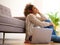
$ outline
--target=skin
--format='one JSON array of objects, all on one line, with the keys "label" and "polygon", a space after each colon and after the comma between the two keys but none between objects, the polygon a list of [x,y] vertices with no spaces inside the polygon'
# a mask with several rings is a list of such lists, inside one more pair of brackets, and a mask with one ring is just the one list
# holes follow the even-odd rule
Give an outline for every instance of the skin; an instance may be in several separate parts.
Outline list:
[{"label": "skin", "polygon": [[35,15],[39,12],[37,8],[33,6],[32,11],[33,9],[33,14],[35,14]]}]

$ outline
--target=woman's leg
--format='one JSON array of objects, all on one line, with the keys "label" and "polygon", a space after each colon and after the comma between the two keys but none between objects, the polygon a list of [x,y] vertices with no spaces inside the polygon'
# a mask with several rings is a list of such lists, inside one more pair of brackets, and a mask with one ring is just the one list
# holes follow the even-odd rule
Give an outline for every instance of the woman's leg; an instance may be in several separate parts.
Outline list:
[{"label": "woman's leg", "polygon": [[[56,35],[56,33],[53,26],[53,25],[45,27],[46,28],[51,28],[53,30],[52,34],[51,41],[60,43],[60,37]],[[50,22],[50,20],[45,20],[46,22]]]},{"label": "woman's leg", "polygon": [[[53,30],[52,35],[56,35],[56,33],[54,29],[53,25],[44,27],[45,28],[49,28]],[[49,20],[45,20],[45,22],[52,22]]]},{"label": "woman's leg", "polygon": [[51,41],[55,42],[60,43],[60,37],[56,35],[52,35],[51,40]]}]

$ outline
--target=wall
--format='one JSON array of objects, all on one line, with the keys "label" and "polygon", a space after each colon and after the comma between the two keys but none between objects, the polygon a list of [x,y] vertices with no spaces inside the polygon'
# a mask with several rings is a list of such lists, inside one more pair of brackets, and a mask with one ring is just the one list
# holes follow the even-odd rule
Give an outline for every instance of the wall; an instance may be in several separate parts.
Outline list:
[{"label": "wall", "polygon": [[60,0],[43,0],[43,9],[42,9],[44,13],[48,12],[52,12],[59,11],[60,9]]}]

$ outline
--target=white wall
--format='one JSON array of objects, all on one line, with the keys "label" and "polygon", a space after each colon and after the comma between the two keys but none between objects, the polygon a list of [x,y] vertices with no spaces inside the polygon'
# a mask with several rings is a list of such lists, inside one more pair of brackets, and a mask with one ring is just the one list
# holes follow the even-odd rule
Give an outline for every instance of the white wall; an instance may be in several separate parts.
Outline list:
[{"label": "white wall", "polygon": [[[5,39],[20,39],[24,40],[25,38],[25,33],[5,33]],[[0,33],[0,38],[3,38],[3,33]]]},{"label": "white wall", "polygon": [[42,9],[43,13],[55,12],[59,12],[60,14],[60,0],[43,0],[43,2]]}]

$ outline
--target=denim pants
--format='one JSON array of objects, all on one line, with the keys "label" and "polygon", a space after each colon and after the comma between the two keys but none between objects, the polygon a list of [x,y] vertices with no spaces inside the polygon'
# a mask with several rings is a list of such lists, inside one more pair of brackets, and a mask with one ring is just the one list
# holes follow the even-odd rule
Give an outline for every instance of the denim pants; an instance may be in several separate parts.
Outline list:
[{"label": "denim pants", "polygon": [[[44,27],[45,28],[51,28],[53,30],[52,34],[51,41],[60,43],[60,37],[56,35],[56,33],[54,29],[53,25]],[[45,22],[50,22],[50,20],[45,20]]]}]

